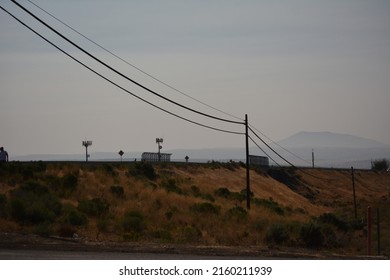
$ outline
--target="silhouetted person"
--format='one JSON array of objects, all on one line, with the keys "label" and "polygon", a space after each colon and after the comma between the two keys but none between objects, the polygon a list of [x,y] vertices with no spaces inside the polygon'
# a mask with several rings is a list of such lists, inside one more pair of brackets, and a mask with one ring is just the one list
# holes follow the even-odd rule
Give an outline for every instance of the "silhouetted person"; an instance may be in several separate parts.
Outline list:
[{"label": "silhouetted person", "polygon": [[0,162],[8,162],[8,155],[7,151],[5,151],[3,147],[0,147]]}]

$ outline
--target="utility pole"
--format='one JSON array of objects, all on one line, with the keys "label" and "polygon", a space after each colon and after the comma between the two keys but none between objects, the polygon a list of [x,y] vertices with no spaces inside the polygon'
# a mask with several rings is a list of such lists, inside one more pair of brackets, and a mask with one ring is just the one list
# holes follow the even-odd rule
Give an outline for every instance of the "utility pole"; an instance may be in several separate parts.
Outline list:
[{"label": "utility pole", "polygon": [[249,153],[249,142],[248,137],[249,139],[248,130],[248,117],[246,113],[245,118],[245,129],[246,147],[246,195],[247,209],[250,209],[250,193],[251,195],[250,186],[250,172]]},{"label": "utility pole", "polygon": [[354,207],[354,214],[356,220],[357,218],[357,206],[356,201],[355,184],[354,169],[355,168],[351,167],[352,184],[353,189],[353,193]]},{"label": "utility pole", "polygon": [[313,170],[315,166],[314,153],[314,149],[312,149],[312,166]]}]

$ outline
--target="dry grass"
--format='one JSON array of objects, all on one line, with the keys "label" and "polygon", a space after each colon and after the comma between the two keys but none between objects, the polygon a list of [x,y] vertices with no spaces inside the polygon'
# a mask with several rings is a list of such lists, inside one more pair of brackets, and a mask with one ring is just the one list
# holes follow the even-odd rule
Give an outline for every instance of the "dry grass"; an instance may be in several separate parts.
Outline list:
[{"label": "dry grass", "polygon": [[[183,165],[165,164],[152,166],[157,174],[157,179],[148,179],[142,176],[128,174],[130,165],[116,165],[48,164],[45,172],[34,175],[34,179],[43,182],[48,175],[60,178],[68,174],[78,175],[77,189],[69,196],[60,199],[63,204],[72,205],[76,208],[81,200],[101,199],[109,205],[109,212],[100,217],[88,217],[88,225],[70,227],[81,236],[89,240],[185,243],[205,245],[249,245],[266,246],[265,237],[274,224],[288,224],[293,228],[295,224],[303,224],[327,212],[340,213],[349,220],[353,215],[352,189],[350,172],[334,170],[317,170],[295,171],[294,176],[299,179],[299,186],[289,186],[269,176],[266,171],[257,172],[251,171],[251,189],[258,204],[253,201],[250,211],[245,211],[246,202],[239,199],[239,196],[223,197],[216,195],[216,190],[226,188],[232,193],[238,193],[245,189],[245,171],[242,167],[228,168],[222,167],[212,168],[207,165]],[[390,231],[389,208],[390,174],[364,171],[357,171],[355,175],[356,181],[356,194],[359,204],[359,217],[363,218],[367,205],[384,208],[383,229],[387,235]],[[365,229],[350,233],[342,233],[342,243],[337,250],[359,253],[364,249]],[[14,231],[28,231],[32,229],[27,226],[23,227],[9,219],[0,217],[0,228],[1,232]],[[134,223],[141,223],[142,227],[129,231],[124,230],[123,222],[129,210],[140,214],[141,218],[132,218]],[[9,195],[10,190],[17,188],[22,182],[9,185],[10,180],[3,179],[0,183],[0,194]],[[114,194],[111,189],[112,185],[122,187],[124,191],[123,197]],[[299,247],[296,233],[290,233],[291,237],[289,243]],[[58,233],[62,224],[53,224],[51,230]],[[390,245],[390,240],[382,240],[384,246]]]}]

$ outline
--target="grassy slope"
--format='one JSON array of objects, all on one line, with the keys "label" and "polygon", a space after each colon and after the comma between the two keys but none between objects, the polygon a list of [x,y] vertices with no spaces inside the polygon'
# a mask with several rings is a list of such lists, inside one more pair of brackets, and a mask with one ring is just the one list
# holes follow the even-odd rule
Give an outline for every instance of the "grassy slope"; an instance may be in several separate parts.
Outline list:
[{"label": "grassy slope", "polygon": [[[293,171],[288,169],[272,171],[251,171],[251,187],[253,194],[252,206],[250,212],[245,210],[246,203],[240,193],[245,187],[245,170],[237,164],[176,165],[172,164],[152,165],[157,178],[149,177],[143,166],[135,170],[134,165],[112,165],[58,164],[52,163],[35,169],[27,164],[22,168],[5,168],[1,171],[0,192],[3,198],[0,202],[0,232],[18,231],[54,235],[69,236],[76,232],[79,236],[89,240],[110,241],[125,241],[211,245],[241,245],[307,247],[356,254],[365,253],[365,241],[366,227],[362,226],[352,227],[354,220],[351,178],[350,171],[320,170]],[[390,174],[364,171],[356,171],[355,176],[358,207],[358,221],[364,220],[367,205],[381,208],[382,250],[385,254],[390,254],[390,208],[389,204]],[[46,187],[50,193],[59,198],[62,208],[55,217],[44,221],[32,222],[25,218],[16,218],[11,206],[11,201],[15,196],[14,190],[22,187],[27,182],[34,182]],[[103,202],[107,207],[99,213],[80,207],[82,201],[93,201]],[[77,179],[77,185],[70,191],[61,179],[73,174]],[[315,218],[329,212],[334,213],[338,220],[324,223]],[[79,223],[69,218],[71,212],[83,217],[86,222]],[[123,189],[123,195],[112,189],[114,185],[117,191]],[[315,243],[306,243],[313,236]],[[315,233],[319,227],[320,234]]]}]

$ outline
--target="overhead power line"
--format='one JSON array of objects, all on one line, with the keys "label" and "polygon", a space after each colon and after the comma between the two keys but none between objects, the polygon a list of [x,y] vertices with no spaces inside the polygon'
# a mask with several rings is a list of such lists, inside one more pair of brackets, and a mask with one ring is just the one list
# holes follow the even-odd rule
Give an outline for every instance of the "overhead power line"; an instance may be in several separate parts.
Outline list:
[{"label": "overhead power line", "polygon": [[233,134],[237,134],[242,135],[245,133],[232,131],[217,128],[199,123],[171,112],[144,99],[133,93],[121,86],[91,68],[58,46],[45,37],[29,26],[10,12],[1,6],[0,7],[1,9],[31,31],[48,43],[66,55],[70,58],[78,63],[90,71],[112,84],[136,98],[164,112],[186,121],[199,126],[218,131]]},{"label": "overhead power line", "polygon": [[270,159],[278,166],[281,167],[281,165],[276,162],[268,153],[267,155],[267,152],[258,145],[256,141],[254,141],[254,139],[250,136],[248,136],[249,138],[261,151]]},{"label": "overhead power line", "polygon": [[287,152],[299,159],[305,162],[306,163],[311,164],[310,162],[306,160],[292,152],[282,146],[278,143],[273,140],[267,136],[255,127],[252,125],[250,125],[251,127],[262,135],[274,144],[282,149]]},{"label": "overhead power line", "polygon": [[108,53],[130,66],[147,76],[167,87],[203,105],[226,115],[234,118],[238,120],[242,120],[240,118],[208,104],[198,99],[197,99],[190,95],[172,86],[158,78],[150,74],[126,60],[119,56],[114,53],[100,44],[80,32],[51,13],[41,7],[32,1],[26,0],[36,7],[45,13],[73,31],[90,42]]},{"label": "overhead power line", "polygon": [[295,168],[296,168],[296,166],[282,156],[276,151],[265,142],[250,126],[249,129],[263,144],[264,144],[273,152],[287,163],[291,166]]},{"label": "overhead power line", "polygon": [[72,41],[52,27],[30,11],[16,1],[14,0],[10,0],[20,8],[42,24],[66,41],[90,57],[107,68],[124,78],[145,90],[175,105],[200,115],[221,121],[231,123],[243,125],[246,123],[226,119],[217,117],[209,114],[204,113],[181,104],[166,97],[156,92],[141,84],[130,78],[93,55],[89,52]]},{"label": "overhead power line", "polygon": [[[219,109],[191,96],[180,90],[170,85],[150,74],[114,53],[100,44],[80,32],[42,7],[30,0],[26,0],[36,7],[57,21],[90,42],[113,56],[147,76],[169,88],[197,102],[212,109],[238,120],[242,119],[238,117]],[[290,154],[306,163],[310,164],[310,162],[306,160],[294,153],[285,148],[278,143],[273,140],[251,124],[249,124],[250,126],[274,144]],[[253,144],[257,145],[261,149],[256,143]],[[262,150],[265,154],[264,150]]]}]

